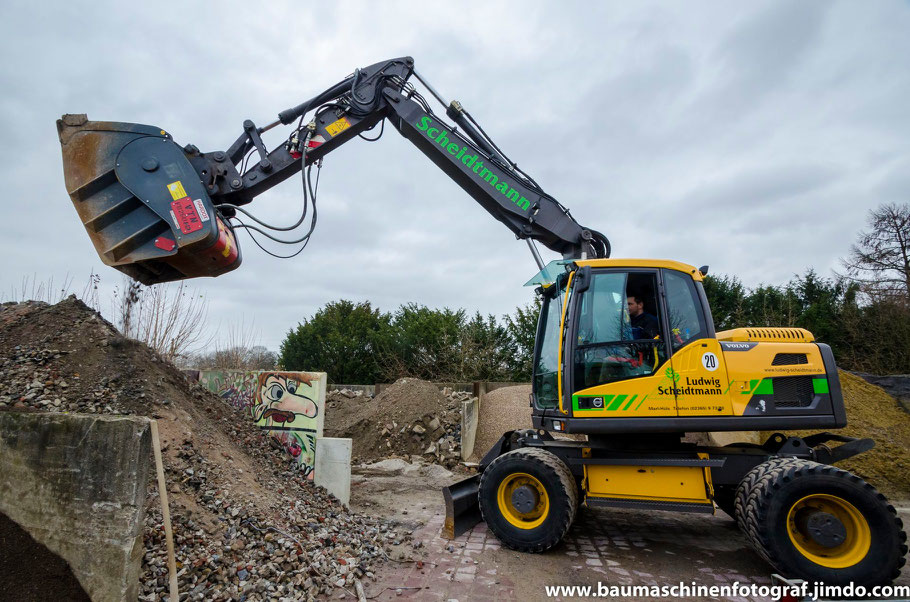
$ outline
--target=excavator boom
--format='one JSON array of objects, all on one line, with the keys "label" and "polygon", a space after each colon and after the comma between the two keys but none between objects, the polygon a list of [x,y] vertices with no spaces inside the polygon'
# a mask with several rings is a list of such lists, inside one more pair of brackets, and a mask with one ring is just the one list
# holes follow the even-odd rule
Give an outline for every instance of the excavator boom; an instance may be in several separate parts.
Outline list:
[{"label": "excavator boom", "polygon": [[[217,276],[238,267],[241,260],[233,217],[239,209],[280,182],[315,164],[334,149],[372,129],[386,120],[519,239],[536,241],[568,258],[609,257],[609,241],[598,232],[582,227],[561,204],[547,194],[501,152],[456,100],[446,106],[446,115],[455,125],[436,115],[409,80],[415,74],[410,56],[377,63],[359,70],[313,98],[279,114],[278,120],[260,129],[250,119],[243,123],[244,132],[227,151],[202,152],[192,144],[180,147],[164,129],[137,124],[89,121],[85,115],[65,115],[58,122],[67,190],[102,260],[146,285],[201,276]],[[269,151],[261,140],[264,131],[299,121],[285,143]],[[304,117],[312,111],[312,118],[304,124]]]}]

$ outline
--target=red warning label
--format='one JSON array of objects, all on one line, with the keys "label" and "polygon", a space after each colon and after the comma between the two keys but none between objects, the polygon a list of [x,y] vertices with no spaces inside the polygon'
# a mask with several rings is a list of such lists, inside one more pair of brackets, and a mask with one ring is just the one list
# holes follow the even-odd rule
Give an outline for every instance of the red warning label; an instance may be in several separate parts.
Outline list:
[{"label": "red warning label", "polygon": [[184,235],[201,229],[203,225],[199,215],[192,199],[187,196],[174,201],[171,204],[172,213],[176,223]]}]

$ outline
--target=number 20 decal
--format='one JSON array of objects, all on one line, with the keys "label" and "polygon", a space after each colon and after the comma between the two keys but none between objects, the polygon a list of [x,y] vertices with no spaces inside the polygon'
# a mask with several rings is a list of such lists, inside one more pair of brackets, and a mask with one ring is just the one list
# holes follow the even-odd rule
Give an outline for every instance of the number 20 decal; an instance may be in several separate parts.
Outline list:
[{"label": "number 20 decal", "polygon": [[705,369],[709,371],[715,371],[718,367],[718,361],[717,357],[714,353],[710,352],[705,352],[702,357],[702,363]]}]

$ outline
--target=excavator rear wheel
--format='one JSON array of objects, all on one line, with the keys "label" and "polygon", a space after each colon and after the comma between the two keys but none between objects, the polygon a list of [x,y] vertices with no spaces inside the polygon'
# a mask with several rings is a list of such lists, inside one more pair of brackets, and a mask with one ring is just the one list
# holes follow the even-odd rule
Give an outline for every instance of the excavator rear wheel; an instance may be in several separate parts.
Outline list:
[{"label": "excavator rear wheel", "polygon": [[764,462],[758,465],[745,475],[736,489],[736,493],[734,501],[734,511],[733,516],[736,520],[738,526],[745,534],[746,530],[745,517],[747,504],[750,494],[757,483],[766,475],[781,466],[784,466],[799,461],[799,459],[794,457],[777,457]]},{"label": "excavator rear wheel", "polygon": [[481,513],[488,526],[504,545],[515,550],[526,552],[543,552],[555,546],[570,528],[576,514],[578,503],[577,483],[567,465],[554,454],[540,448],[521,448],[499,456],[482,473],[478,494]]},{"label": "excavator rear wheel", "polygon": [[772,460],[751,488],[741,515],[747,537],[757,552],[781,574],[810,581],[821,581],[833,585],[844,585],[850,582],[868,587],[890,583],[899,575],[907,550],[905,533],[894,509],[878,491],[859,477],[832,466],[801,459],[785,462]]}]

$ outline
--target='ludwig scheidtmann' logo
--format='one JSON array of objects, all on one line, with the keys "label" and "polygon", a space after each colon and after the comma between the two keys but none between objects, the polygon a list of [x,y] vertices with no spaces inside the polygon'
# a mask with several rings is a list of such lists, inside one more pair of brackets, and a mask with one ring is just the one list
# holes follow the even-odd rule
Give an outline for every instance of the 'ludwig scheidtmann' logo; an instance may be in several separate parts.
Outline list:
[{"label": "'ludwig scheidtmann' logo", "polygon": [[456,142],[451,142],[448,137],[449,132],[432,126],[434,121],[428,116],[423,116],[416,125],[417,129],[425,133],[427,138],[437,143],[456,159],[461,161],[463,165],[472,170],[477,176],[510,200],[514,204],[524,210],[529,210],[530,202],[518,192],[484,165],[482,160],[478,160],[478,154],[469,155],[470,147],[461,145]]}]

